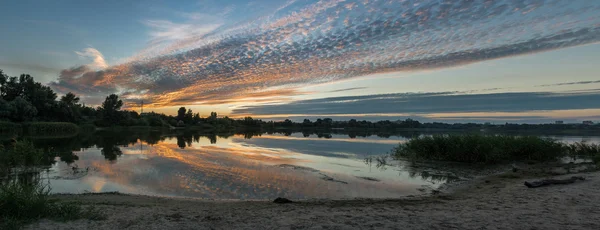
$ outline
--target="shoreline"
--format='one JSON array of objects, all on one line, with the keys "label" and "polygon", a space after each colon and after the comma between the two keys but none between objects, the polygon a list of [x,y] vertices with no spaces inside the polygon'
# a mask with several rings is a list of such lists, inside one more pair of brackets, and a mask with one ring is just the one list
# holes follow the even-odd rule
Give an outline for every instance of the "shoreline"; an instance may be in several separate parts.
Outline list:
[{"label": "shoreline", "polygon": [[[499,174],[475,179],[467,183],[450,188],[439,194],[430,196],[395,199],[304,200],[286,204],[276,204],[270,201],[226,200],[212,200],[188,198],[169,198],[138,195],[109,193],[70,195],[52,195],[62,202],[74,202],[86,206],[92,206],[107,216],[106,220],[93,221],[84,219],[68,222],[58,222],[47,220],[42,220],[27,226],[26,229],[246,229],[266,228],[271,229],[323,228],[346,229],[365,228],[369,229],[382,228],[433,229],[600,229],[600,210],[596,205],[600,198],[600,171],[551,176],[530,175],[524,172],[519,179],[515,175]],[[567,178],[571,176],[583,176],[587,180],[565,185],[555,185],[530,189],[523,185],[524,180],[555,178]]]}]

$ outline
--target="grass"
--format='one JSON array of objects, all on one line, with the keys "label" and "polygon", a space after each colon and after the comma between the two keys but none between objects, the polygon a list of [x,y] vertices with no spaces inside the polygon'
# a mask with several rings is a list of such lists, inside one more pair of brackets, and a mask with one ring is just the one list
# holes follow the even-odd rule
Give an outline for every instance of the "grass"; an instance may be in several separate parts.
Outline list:
[{"label": "grass", "polygon": [[59,134],[75,134],[79,132],[79,128],[76,124],[65,122],[30,122],[22,124],[24,132],[30,135],[38,135]]},{"label": "grass", "polygon": [[0,229],[17,229],[26,224],[42,218],[47,218],[59,221],[67,221],[85,218],[96,220],[101,220],[106,217],[93,208],[84,209],[80,206],[75,204],[63,203],[57,202],[57,200],[51,199],[49,188],[42,185],[38,182],[26,184],[15,181],[10,181],[0,185],[0,223]]},{"label": "grass", "polygon": [[581,142],[578,142],[567,145],[566,147],[568,154],[569,157],[576,158],[587,158],[592,160],[597,163],[600,163],[600,144],[589,143]]},{"label": "grass", "polygon": [[13,143],[9,146],[0,145],[0,176],[4,172],[10,171],[11,169],[18,168],[39,166],[42,163],[44,155],[42,150],[35,148],[31,142],[27,141],[20,141]]},{"label": "grass", "polygon": [[19,229],[26,224],[42,218],[48,218],[59,221],[66,221],[84,218],[95,220],[106,218],[93,208],[85,210],[79,205],[58,202],[55,200],[51,199],[49,187],[42,185],[39,179],[29,180],[19,180],[19,177],[26,177],[27,170],[13,170],[40,166],[44,155],[42,150],[35,148],[31,142],[25,141],[18,141],[8,146],[0,145],[0,166],[3,172],[12,171],[17,173],[16,177],[10,179],[10,173],[6,173],[6,177],[0,177],[0,229]]},{"label": "grass", "polygon": [[[415,161],[424,160],[446,161],[470,163],[477,163],[492,164],[509,162],[514,161],[554,161],[566,156],[569,154],[568,146],[556,140],[532,136],[485,135],[434,135],[414,138],[403,144],[401,144],[393,150],[393,156],[397,158],[407,159]],[[581,150],[573,150],[580,152]]]}]

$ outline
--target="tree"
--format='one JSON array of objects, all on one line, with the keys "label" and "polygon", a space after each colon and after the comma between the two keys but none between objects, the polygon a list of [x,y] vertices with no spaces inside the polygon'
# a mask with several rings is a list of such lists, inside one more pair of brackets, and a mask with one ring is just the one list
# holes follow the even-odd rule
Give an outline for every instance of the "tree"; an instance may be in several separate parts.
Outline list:
[{"label": "tree", "polygon": [[5,86],[8,80],[8,76],[4,74],[2,70],[0,68],[0,99],[2,99],[4,97],[5,93]]},{"label": "tree", "polygon": [[14,113],[14,109],[13,104],[6,101],[1,98],[0,99],[0,120],[9,120],[11,119],[11,115]]},{"label": "tree", "polygon": [[312,122],[308,119],[304,119],[302,124],[304,127],[308,127],[312,126]]},{"label": "tree", "polygon": [[215,112],[211,112],[210,117],[211,120],[213,120],[217,119],[217,113]]},{"label": "tree", "polygon": [[177,120],[182,121],[184,120],[186,112],[187,111],[185,107],[180,107],[177,113]]},{"label": "tree", "polygon": [[114,124],[118,123],[120,119],[119,114],[120,116],[119,111],[122,107],[123,103],[118,97],[116,94],[112,94],[108,96],[107,96],[101,107],[103,118],[106,121],[111,122]]},{"label": "tree", "polygon": [[188,109],[186,115],[185,113],[184,122],[190,124],[193,122],[193,111],[190,109]]},{"label": "tree", "polygon": [[33,77],[27,74],[20,75],[17,90],[19,90],[18,95],[32,104],[38,111],[37,116],[46,119],[51,119],[56,116],[53,112],[56,101],[57,96],[55,92],[49,87],[45,86],[38,82],[35,82]]},{"label": "tree", "polygon": [[334,121],[330,118],[324,118],[323,120],[323,124],[327,127],[331,127],[331,126],[333,122]]},{"label": "tree", "polygon": [[193,120],[194,124],[198,124],[198,121],[199,123],[201,119],[199,113],[195,113],[197,114],[194,114]]},{"label": "tree", "polygon": [[290,127],[293,126],[293,122],[290,120],[289,119],[285,119],[282,126],[286,127]]},{"label": "tree", "polygon": [[61,97],[60,101],[64,103],[69,106],[73,106],[77,105],[77,104],[80,100],[81,99],[74,94],[70,92],[65,95]]},{"label": "tree", "polygon": [[24,99],[20,97],[16,97],[10,104],[13,109],[11,115],[12,120],[19,122],[28,121],[32,120],[36,115],[38,112],[36,108],[30,103]]},{"label": "tree", "polygon": [[351,127],[355,127],[359,124],[358,123],[356,119],[350,119],[348,123],[348,126]]},{"label": "tree", "polygon": [[150,113],[145,116],[145,118],[150,126],[162,126],[163,124],[163,122],[159,115],[154,113]]},{"label": "tree", "polygon": [[65,95],[61,97],[60,102],[54,107],[56,108],[54,114],[55,116],[59,116],[62,121],[76,122],[81,119],[81,107],[78,103],[81,99],[74,94],[70,92]]}]

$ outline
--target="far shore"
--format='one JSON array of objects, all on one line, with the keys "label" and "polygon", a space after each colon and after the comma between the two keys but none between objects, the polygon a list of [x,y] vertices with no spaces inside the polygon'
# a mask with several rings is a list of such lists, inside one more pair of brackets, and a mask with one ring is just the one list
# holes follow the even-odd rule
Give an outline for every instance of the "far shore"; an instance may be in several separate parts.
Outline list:
[{"label": "far shore", "polygon": [[[600,198],[600,171],[554,176],[523,173],[509,173],[479,178],[432,196],[418,197],[410,197],[402,199],[309,200],[277,205],[271,201],[245,201],[203,200],[179,198],[166,198],[113,193],[70,195],[53,195],[62,202],[73,202],[88,206],[93,206],[106,216],[106,220],[93,221],[84,219],[70,222],[59,222],[44,220],[28,225],[25,229],[225,229],[600,229],[600,209],[598,205]],[[551,178],[564,179],[572,176],[583,176],[586,180],[564,185],[554,185],[538,188],[527,188],[522,182]]]}]

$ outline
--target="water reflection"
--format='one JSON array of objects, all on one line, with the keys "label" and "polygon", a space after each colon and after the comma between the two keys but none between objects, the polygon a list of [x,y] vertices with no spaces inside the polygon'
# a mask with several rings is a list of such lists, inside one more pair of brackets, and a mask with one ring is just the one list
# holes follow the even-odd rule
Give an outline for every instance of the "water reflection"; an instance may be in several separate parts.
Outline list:
[{"label": "water reflection", "polygon": [[[418,189],[424,186],[431,187],[475,175],[481,171],[470,166],[430,165],[394,161],[384,154],[408,137],[422,135],[422,133],[394,134],[358,132],[344,133],[338,131],[324,132],[307,131],[295,133],[286,131],[267,133],[220,133],[206,134],[182,131],[168,133],[126,130],[118,132],[101,131],[91,134],[81,134],[75,138],[57,139],[33,139],[34,143],[47,152],[50,167],[45,177],[52,186],[52,191],[69,193],[118,191],[128,193],[167,196],[177,196],[222,199],[271,199],[278,196],[298,199],[309,198],[352,198],[356,197],[391,198],[419,193]],[[599,141],[598,137],[587,137],[589,142]],[[566,141],[577,140],[579,137],[568,137]]]}]

